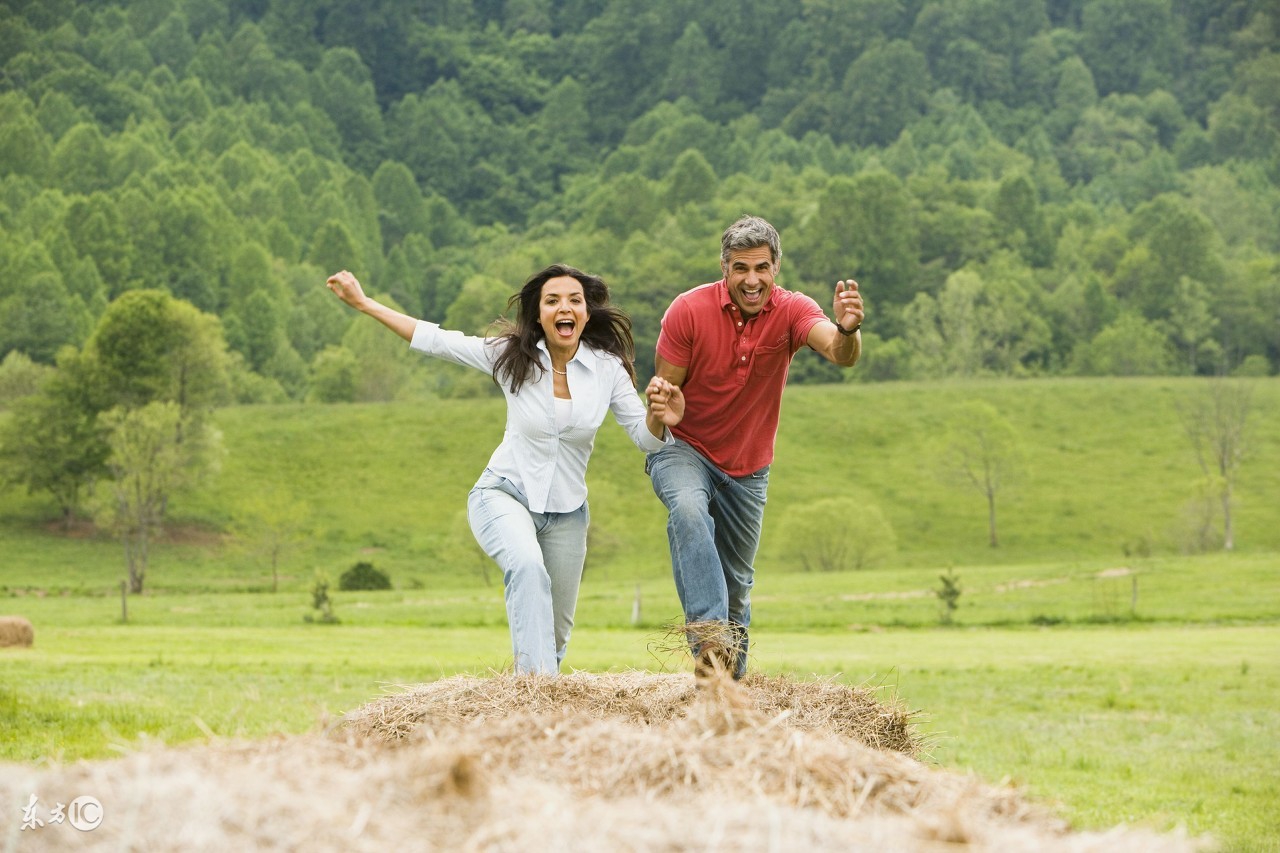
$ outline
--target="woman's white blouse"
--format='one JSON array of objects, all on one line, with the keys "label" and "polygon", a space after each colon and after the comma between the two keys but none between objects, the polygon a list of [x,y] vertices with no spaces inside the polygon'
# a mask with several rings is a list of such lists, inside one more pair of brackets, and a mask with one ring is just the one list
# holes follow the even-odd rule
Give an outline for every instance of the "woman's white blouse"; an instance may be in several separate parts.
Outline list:
[{"label": "woman's white blouse", "polygon": [[[661,449],[671,436],[664,428],[664,440],[653,436],[646,424],[646,410],[620,359],[582,344],[565,369],[574,407],[567,425],[557,429],[553,377],[544,340],[539,342],[545,372],[527,381],[516,395],[505,384],[501,387],[507,402],[507,420],[503,440],[489,459],[488,468],[513,482],[526,495],[531,512],[570,512],[583,505],[587,496],[585,476],[596,433],[609,409],[639,449],[650,452]],[[498,353],[497,339],[487,339],[443,329],[434,323],[418,321],[411,343],[412,349],[492,374]]]}]

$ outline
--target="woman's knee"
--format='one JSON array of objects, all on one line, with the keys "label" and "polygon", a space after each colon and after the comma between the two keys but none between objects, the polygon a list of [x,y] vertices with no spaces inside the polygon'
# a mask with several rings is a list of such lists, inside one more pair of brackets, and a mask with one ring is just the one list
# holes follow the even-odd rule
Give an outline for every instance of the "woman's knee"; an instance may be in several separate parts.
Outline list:
[{"label": "woman's knee", "polygon": [[549,590],[550,586],[550,579],[546,568],[541,559],[537,559],[534,555],[525,554],[516,556],[500,561],[505,585],[537,583]]}]

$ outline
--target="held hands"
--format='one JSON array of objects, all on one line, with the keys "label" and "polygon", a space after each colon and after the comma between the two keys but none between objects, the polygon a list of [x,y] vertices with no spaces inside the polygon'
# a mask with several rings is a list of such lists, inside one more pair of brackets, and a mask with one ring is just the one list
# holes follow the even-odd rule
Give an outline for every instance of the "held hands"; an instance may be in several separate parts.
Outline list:
[{"label": "held hands", "polygon": [[678,425],[683,418],[685,407],[685,402],[681,389],[663,378],[656,376],[649,381],[646,391],[649,403],[649,413],[651,418],[656,418],[665,426],[670,427]]},{"label": "held hands", "polygon": [[326,283],[329,289],[335,293],[341,301],[358,310],[366,297],[361,285],[354,275],[345,269],[328,278]]},{"label": "held hands", "polygon": [[852,279],[848,279],[837,282],[833,304],[833,312],[835,316],[835,322],[847,333],[858,328],[863,321],[865,315],[863,301],[858,289],[858,283]]}]

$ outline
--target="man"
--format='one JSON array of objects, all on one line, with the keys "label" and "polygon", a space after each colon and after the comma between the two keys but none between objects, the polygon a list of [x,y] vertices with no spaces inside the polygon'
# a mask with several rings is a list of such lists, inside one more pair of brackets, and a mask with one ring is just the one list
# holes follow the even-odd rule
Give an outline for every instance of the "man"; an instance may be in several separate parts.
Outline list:
[{"label": "man", "polygon": [[674,575],[699,676],[724,668],[740,679],[746,671],[751,589],[783,391],[792,356],[805,344],[836,365],[851,366],[859,359],[864,305],[855,280],[837,281],[833,303],[834,323],[810,296],[784,289],[776,283],[781,261],[780,239],[775,227],[759,217],[743,216],[723,233],[721,255],[722,280],[693,288],[677,297],[664,315],[656,352],[657,375],[682,388],[686,404],[684,420],[671,430],[676,440],[646,459],[655,492],[668,509],[668,535]]}]

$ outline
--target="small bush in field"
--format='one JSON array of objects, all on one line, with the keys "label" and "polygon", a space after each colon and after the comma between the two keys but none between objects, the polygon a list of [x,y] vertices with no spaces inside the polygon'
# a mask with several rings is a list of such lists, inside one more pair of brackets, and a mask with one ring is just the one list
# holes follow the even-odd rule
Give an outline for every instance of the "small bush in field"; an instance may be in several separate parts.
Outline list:
[{"label": "small bush in field", "polygon": [[392,588],[389,576],[385,573],[377,569],[370,563],[362,561],[357,563],[341,575],[339,581],[339,589],[343,591],[368,590],[386,590]]},{"label": "small bush in field", "polygon": [[309,613],[304,615],[303,620],[310,623],[335,624],[341,622],[333,612],[333,605],[328,593],[329,587],[329,580],[323,572],[317,572],[312,591],[313,607],[317,612],[313,614]]}]

